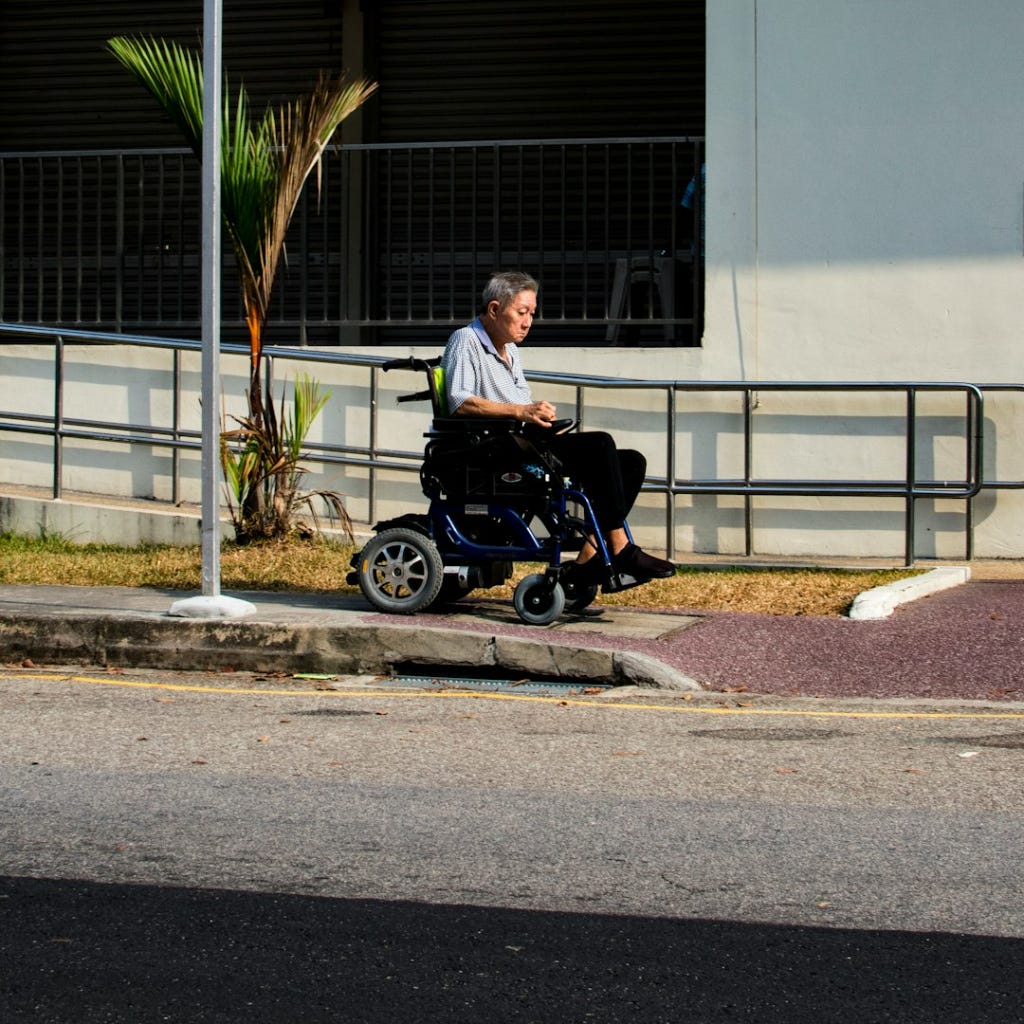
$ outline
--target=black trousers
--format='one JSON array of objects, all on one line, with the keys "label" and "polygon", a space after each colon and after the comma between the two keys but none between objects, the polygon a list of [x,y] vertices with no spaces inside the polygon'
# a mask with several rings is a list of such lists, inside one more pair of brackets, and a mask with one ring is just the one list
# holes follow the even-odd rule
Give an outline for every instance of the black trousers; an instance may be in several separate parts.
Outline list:
[{"label": "black trousers", "polygon": [[646,460],[642,453],[629,449],[618,449],[613,438],[605,432],[587,431],[556,436],[544,442],[562,462],[568,473],[588,497],[592,505],[603,534],[623,526],[640,491],[646,475]]}]

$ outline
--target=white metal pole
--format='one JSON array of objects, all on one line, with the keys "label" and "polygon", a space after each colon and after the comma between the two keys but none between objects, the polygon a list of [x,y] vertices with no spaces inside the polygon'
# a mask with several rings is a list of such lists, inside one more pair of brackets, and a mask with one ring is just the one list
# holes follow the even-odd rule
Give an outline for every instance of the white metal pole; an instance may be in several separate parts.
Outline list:
[{"label": "white metal pole", "polygon": [[220,514],[218,497],[220,478],[220,423],[219,419],[220,365],[221,208],[220,204],[222,80],[221,42],[222,0],[204,0],[203,67],[203,128],[201,194],[202,200],[202,280],[201,481],[202,593],[200,597],[181,600],[172,604],[169,614],[197,618],[238,618],[256,611],[250,602],[222,596],[220,592]]},{"label": "white metal pole", "polygon": [[222,0],[204,0],[203,66],[202,227],[202,445],[201,470],[202,550],[202,595],[212,598],[220,597],[219,446],[221,232],[220,217],[222,71],[221,48]]}]

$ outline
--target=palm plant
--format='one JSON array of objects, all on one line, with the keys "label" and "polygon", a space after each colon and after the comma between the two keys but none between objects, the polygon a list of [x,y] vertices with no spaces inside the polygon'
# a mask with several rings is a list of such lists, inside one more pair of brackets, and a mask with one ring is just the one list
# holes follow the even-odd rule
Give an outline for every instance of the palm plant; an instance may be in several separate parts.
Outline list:
[{"label": "palm plant", "polygon": [[[287,231],[306,180],[315,169],[319,188],[322,156],[339,124],[371,96],[377,86],[365,80],[354,81],[320,72],[310,93],[275,109],[268,108],[258,123],[251,120],[246,89],[240,86],[234,100],[225,86],[222,138],[220,198],[223,222],[236,256],[250,343],[248,406],[244,439],[232,432],[250,454],[242,462],[252,474],[234,493],[245,493],[243,519],[257,513],[257,496],[266,480],[276,481],[287,491],[288,473],[280,461],[294,447],[284,438],[273,400],[264,403],[262,382],[264,333],[274,282],[284,250]],[[174,43],[150,38],[116,37],[107,41],[111,53],[154,97],[183,133],[191,149],[201,157],[203,126],[203,80],[201,56]],[[251,459],[255,450],[263,454],[258,464]],[[230,487],[232,477],[225,463]]]},{"label": "palm plant", "polygon": [[221,434],[221,460],[225,477],[228,506],[239,542],[281,536],[291,532],[294,512],[304,506],[317,526],[317,499],[324,504],[331,520],[339,522],[352,539],[352,525],[340,496],[332,491],[320,490],[304,492],[299,489],[305,471],[299,462],[303,457],[302,446],[312,424],[330,397],[330,393],[321,391],[319,383],[302,374],[295,382],[291,411],[286,411],[284,387],[281,393],[279,413],[273,410],[273,397],[269,395],[268,408],[279,427],[275,433],[262,429],[248,417],[233,417],[238,427]]}]

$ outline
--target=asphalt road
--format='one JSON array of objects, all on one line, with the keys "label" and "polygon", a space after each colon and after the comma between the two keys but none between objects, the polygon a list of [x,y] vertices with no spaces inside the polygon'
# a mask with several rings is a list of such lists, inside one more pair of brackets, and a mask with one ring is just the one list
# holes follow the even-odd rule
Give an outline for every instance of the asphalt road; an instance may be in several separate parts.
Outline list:
[{"label": "asphalt road", "polygon": [[572,700],[312,690],[308,683],[248,677],[8,671],[0,674],[0,1017],[14,1022],[272,1021],[1020,1021],[1022,999],[1024,798],[1018,784],[1024,740],[1024,710],[786,701],[722,695],[677,699],[624,692]]}]

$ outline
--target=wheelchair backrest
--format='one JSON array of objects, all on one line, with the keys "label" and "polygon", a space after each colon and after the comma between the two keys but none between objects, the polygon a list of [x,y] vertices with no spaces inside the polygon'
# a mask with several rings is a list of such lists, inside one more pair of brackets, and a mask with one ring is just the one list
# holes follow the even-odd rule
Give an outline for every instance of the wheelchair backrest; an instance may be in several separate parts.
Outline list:
[{"label": "wheelchair backrest", "polygon": [[401,403],[427,400],[431,401],[433,415],[435,419],[446,418],[450,416],[444,369],[439,356],[432,359],[425,360],[412,357],[388,361],[382,364],[382,368],[385,372],[391,369],[404,369],[421,370],[426,374],[428,386],[426,390],[398,397],[397,401]]},{"label": "wheelchair backrest", "polygon": [[[443,449],[458,452],[468,445],[471,450],[481,445],[486,449],[494,451],[496,438],[501,437],[513,440],[512,448],[504,450],[538,454],[535,446],[524,435],[524,425],[513,420],[496,417],[471,417],[453,416],[449,408],[449,402],[440,355],[430,359],[422,359],[412,356],[402,359],[390,359],[382,364],[382,370],[420,370],[427,376],[427,388],[423,391],[398,395],[398,402],[429,400],[434,417],[428,437],[444,440]],[[548,453],[540,458],[552,470],[557,460]]]},{"label": "wheelchair backrest", "polygon": [[430,390],[434,416],[443,418],[450,416],[446,382],[445,369],[441,364],[430,367]]}]

